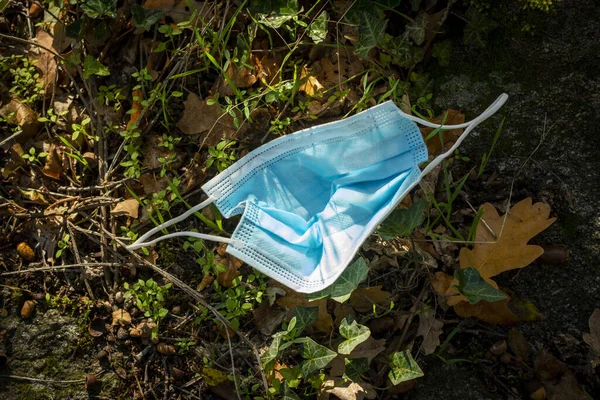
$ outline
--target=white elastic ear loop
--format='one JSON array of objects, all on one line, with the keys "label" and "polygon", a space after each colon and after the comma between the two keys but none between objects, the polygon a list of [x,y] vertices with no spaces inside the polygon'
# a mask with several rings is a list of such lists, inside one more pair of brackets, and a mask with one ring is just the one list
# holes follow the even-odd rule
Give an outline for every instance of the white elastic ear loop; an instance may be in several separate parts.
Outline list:
[{"label": "white elastic ear loop", "polygon": [[233,243],[232,239],[225,238],[213,235],[209,235],[200,233],[187,231],[168,234],[148,242],[145,242],[146,239],[158,232],[185,219],[191,215],[209,205],[216,200],[214,197],[209,197],[207,200],[191,208],[183,214],[166,221],[147,232],[126,248],[130,250],[134,250],[142,247],[146,247],[166,239],[179,236],[185,236],[227,243]]}]

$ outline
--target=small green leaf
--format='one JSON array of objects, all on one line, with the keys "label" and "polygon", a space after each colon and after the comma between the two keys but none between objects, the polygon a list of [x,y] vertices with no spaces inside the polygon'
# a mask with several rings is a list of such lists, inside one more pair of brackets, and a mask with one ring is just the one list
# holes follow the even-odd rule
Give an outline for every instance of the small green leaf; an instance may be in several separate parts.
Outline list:
[{"label": "small green leaf", "polygon": [[313,373],[328,365],[337,355],[337,353],[327,348],[316,343],[313,339],[306,337],[303,341],[303,345],[301,354],[305,361],[301,364],[302,373],[305,378],[309,376]]},{"label": "small green leaf", "polygon": [[370,50],[378,44],[383,39],[387,25],[388,20],[383,20],[368,12],[360,13],[359,39],[356,45],[355,51],[360,57],[365,58],[368,56]]},{"label": "small green leaf", "polygon": [[487,282],[474,267],[467,267],[467,268],[456,270],[454,273],[454,277],[458,280],[459,284],[454,286],[459,292],[461,294],[466,297],[470,304],[475,304],[482,300],[489,302],[494,302],[506,299],[507,296]]},{"label": "small green leaf", "polygon": [[89,79],[93,75],[106,76],[110,76],[110,71],[95,58],[93,56],[87,55],[84,61],[84,78]]},{"label": "small green leaf", "polygon": [[83,5],[82,3],[81,8],[85,14],[91,18],[101,18],[103,17],[116,18],[117,4],[117,0],[87,0]]},{"label": "small green leaf", "polygon": [[262,355],[261,360],[265,365],[273,360],[277,357],[282,340],[282,332],[273,335],[273,340],[266,352]]},{"label": "small green leaf", "polygon": [[365,279],[368,273],[368,267],[364,259],[361,256],[357,261],[348,267],[332,285],[318,292],[306,295],[306,298],[310,301],[318,300],[329,296],[334,300],[341,303],[345,302],[350,297],[351,293],[355,290],[359,283]]},{"label": "small green leaf", "polygon": [[423,12],[416,17],[412,22],[406,25],[406,29],[413,41],[419,46],[424,42],[425,38],[426,28],[428,24],[429,20],[429,16],[427,13]]},{"label": "small green leaf", "polygon": [[315,43],[320,43],[325,40],[327,34],[329,17],[327,11],[323,11],[313,22],[309,27],[308,34]]},{"label": "small green leaf", "polygon": [[390,240],[400,236],[409,236],[416,227],[420,226],[423,222],[423,212],[425,207],[425,203],[424,199],[420,199],[407,209],[400,209],[394,210],[390,216],[385,220],[377,232],[385,240]]},{"label": "small green leaf", "polygon": [[296,336],[299,336],[305,327],[312,325],[317,319],[318,315],[318,307],[310,307],[298,306],[294,308],[294,309],[292,318],[296,318]]},{"label": "small green leaf", "polygon": [[486,46],[487,42],[487,37],[489,33],[498,26],[497,22],[482,13],[475,7],[471,7],[465,12],[465,17],[467,20],[467,25],[464,30],[463,35],[463,40],[468,46],[482,48]]},{"label": "small green leaf", "polygon": [[397,385],[403,382],[424,376],[422,371],[414,359],[409,351],[406,350],[402,352],[397,352],[392,355],[390,363],[390,371],[388,375],[393,385]]},{"label": "small green leaf", "polygon": [[446,40],[435,44],[433,46],[432,56],[438,59],[439,64],[442,66],[448,66],[450,62],[450,58],[452,54],[452,43],[450,40]]},{"label": "small green leaf", "polygon": [[364,358],[348,359],[349,358],[344,359],[345,363],[345,372],[343,378],[351,380],[355,382],[360,381],[360,375],[368,370],[369,360],[363,357]]},{"label": "small green leaf", "polygon": [[371,334],[369,328],[363,325],[358,324],[356,321],[348,322],[349,318],[347,317],[342,320],[339,329],[340,335],[346,339],[338,345],[338,352],[341,354],[349,354],[353,351],[355,347],[367,340]]},{"label": "small green leaf", "polygon": [[301,365],[297,365],[292,368],[285,368],[278,370],[288,384],[289,387],[293,388],[298,387],[300,382],[301,372]]}]

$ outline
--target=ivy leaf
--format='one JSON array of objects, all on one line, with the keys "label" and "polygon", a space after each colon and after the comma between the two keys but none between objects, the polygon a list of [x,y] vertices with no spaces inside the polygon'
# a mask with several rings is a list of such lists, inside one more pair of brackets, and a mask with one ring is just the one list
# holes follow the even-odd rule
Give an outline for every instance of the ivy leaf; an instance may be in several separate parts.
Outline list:
[{"label": "ivy leaf", "polygon": [[423,12],[416,17],[411,23],[406,25],[406,30],[415,43],[419,46],[424,42],[425,38],[426,28],[428,24],[429,20],[429,15]]},{"label": "ivy leaf", "polygon": [[289,387],[294,388],[299,386],[301,375],[301,365],[297,365],[291,368],[284,368],[279,370],[279,372],[283,377],[287,383]]},{"label": "ivy leaf", "polygon": [[450,58],[452,54],[452,43],[450,40],[446,40],[441,42],[433,44],[433,49],[432,53],[433,57],[437,58],[438,61],[441,66],[448,66],[450,62]]},{"label": "ivy leaf", "polygon": [[259,22],[266,26],[276,29],[281,27],[285,23],[292,19],[296,15],[301,11],[297,0],[254,0],[250,5],[249,9],[257,14]]},{"label": "ivy leaf", "polygon": [[307,337],[302,339],[303,345],[301,354],[305,361],[301,364],[302,373],[305,378],[309,376],[316,371],[328,365],[337,355],[337,353],[325,347],[318,344],[310,338]]},{"label": "ivy leaf", "polygon": [[355,50],[356,54],[363,58],[367,57],[370,50],[376,46],[384,37],[388,20],[383,20],[370,13],[362,12],[360,15],[359,38]]},{"label": "ivy leaf", "polygon": [[318,314],[318,307],[310,307],[298,306],[294,308],[292,318],[296,317],[296,336],[300,335],[301,332],[308,326],[312,325],[317,320]]},{"label": "ivy leaf", "polygon": [[318,292],[306,295],[306,298],[310,301],[318,300],[329,296],[336,301],[342,303],[349,299],[352,293],[358,285],[361,282],[366,278],[368,271],[368,266],[363,258],[359,258],[356,262],[349,266],[332,285]]},{"label": "ivy leaf", "polygon": [[83,4],[82,3],[81,8],[87,16],[94,19],[103,17],[116,18],[117,14],[117,0],[88,0]]},{"label": "ivy leaf", "polygon": [[424,376],[424,374],[414,359],[409,351],[406,350],[402,352],[397,352],[392,355],[390,363],[390,371],[388,375],[393,385],[397,385],[403,382]]},{"label": "ivy leaf", "polygon": [[140,28],[145,31],[149,31],[152,26],[157,23],[160,18],[164,13],[163,11],[154,12],[141,6],[137,4],[133,4],[131,9],[134,22],[136,28]]},{"label": "ivy leaf", "polygon": [[266,365],[277,357],[282,340],[283,333],[279,332],[273,336],[273,341],[269,347],[261,357],[261,361]]},{"label": "ivy leaf", "polygon": [[282,382],[281,393],[282,395],[281,400],[301,400],[299,396],[292,390],[290,388],[286,381]]},{"label": "ivy leaf", "polygon": [[87,55],[84,60],[84,78],[89,79],[93,75],[106,76],[110,76],[110,71],[95,58],[93,56]]},{"label": "ivy leaf", "polygon": [[324,10],[313,22],[309,27],[308,34],[315,43],[320,43],[325,40],[327,34],[328,28],[329,14]]},{"label": "ivy leaf", "polygon": [[352,381],[356,382],[360,380],[360,375],[368,370],[369,360],[365,356],[361,358],[349,359],[348,358],[344,359],[345,365],[345,372],[343,376],[344,379],[348,379]]},{"label": "ivy leaf", "polygon": [[371,334],[369,328],[363,325],[358,324],[356,321],[348,322],[349,318],[347,317],[342,320],[339,329],[340,335],[346,339],[338,345],[338,352],[341,354],[349,354],[360,344],[367,340]]},{"label": "ivy leaf", "polygon": [[423,222],[423,212],[425,207],[425,203],[424,199],[420,199],[407,209],[400,209],[394,210],[390,216],[385,220],[377,232],[385,240],[390,240],[400,236],[407,236],[411,234],[416,227],[420,226]]},{"label": "ivy leaf", "polygon": [[487,37],[489,33],[498,26],[497,22],[480,12],[474,7],[470,7],[465,14],[467,20],[467,24],[463,33],[463,41],[469,46],[482,48],[486,46],[487,42]]},{"label": "ivy leaf", "polygon": [[488,302],[493,302],[503,300],[508,297],[486,281],[474,267],[468,267],[466,268],[457,270],[454,272],[454,276],[458,281],[458,285],[453,286],[458,290],[458,292],[466,297],[470,304],[476,304],[480,301],[484,300]]}]

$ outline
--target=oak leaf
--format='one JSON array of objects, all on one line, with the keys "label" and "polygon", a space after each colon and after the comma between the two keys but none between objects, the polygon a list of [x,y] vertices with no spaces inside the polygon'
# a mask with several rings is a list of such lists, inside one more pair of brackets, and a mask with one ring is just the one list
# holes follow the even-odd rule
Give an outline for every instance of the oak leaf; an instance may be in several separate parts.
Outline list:
[{"label": "oak leaf", "polygon": [[135,198],[132,198],[121,201],[111,210],[111,215],[120,216],[124,215],[133,218],[138,218],[139,203]]},{"label": "oak leaf", "polygon": [[432,308],[423,310],[419,314],[419,324],[416,335],[423,337],[423,342],[422,346],[424,355],[432,354],[440,344],[440,340],[439,337],[442,332],[443,322],[435,318],[435,312]]},{"label": "oak leaf", "polygon": [[377,305],[385,309],[389,308],[392,295],[390,292],[384,291],[382,290],[382,286],[372,286],[374,287],[360,288],[353,291],[348,303],[355,310],[360,313],[369,312],[373,310],[373,304]]},{"label": "oak leaf", "polygon": [[[552,224],[557,218],[549,218],[550,206],[541,202],[533,204],[531,198],[526,198],[512,207],[507,215],[501,217],[491,204],[487,203],[482,206],[483,213],[476,230],[475,245],[472,250],[462,247],[459,257],[461,270],[471,266],[476,269],[484,280],[495,288],[499,287],[491,278],[503,272],[527,266],[542,254],[543,250],[540,246],[528,245],[529,240]],[[437,292],[448,296],[447,304],[454,307],[457,314],[464,317],[473,316],[491,323],[513,324],[521,320],[536,320],[544,317],[529,303],[515,297],[491,303],[481,301],[476,304],[467,304],[467,299],[458,293],[456,287],[458,280],[438,271],[431,283]],[[514,304],[516,314],[508,308],[509,300]]]},{"label": "oak leaf", "polygon": [[[51,95],[55,84],[58,71],[58,65],[52,52],[40,47],[40,52],[38,58],[37,56],[38,61],[35,65],[37,69],[39,69],[42,75],[40,80],[44,85],[45,94],[49,96]],[[54,37],[52,36],[42,29],[39,29],[36,33],[36,42],[46,48],[53,50]]]},{"label": "oak leaf", "polygon": [[56,179],[60,178],[62,171],[62,163],[60,158],[56,150],[56,146],[52,144],[48,149],[45,164],[42,170],[43,174],[49,177]]},{"label": "oak leaf", "polygon": [[363,382],[353,382],[340,378],[335,378],[324,381],[321,387],[321,392],[319,396],[320,400],[330,400],[330,394],[333,394],[335,398],[342,400],[351,400],[374,399],[378,396],[375,390],[370,384]]},{"label": "oak leaf", "polygon": [[[327,310],[327,298],[309,302],[306,298],[304,294],[299,293],[285,287],[285,295],[276,300],[276,305],[289,311],[290,315],[297,306],[312,307],[318,307],[317,321],[314,323],[314,327],[319,331],[329,333],[333,328],[333,319]],[[278,286],[274,281],[270,284],[273,285]]]},{"label": "oak leaf", "polygon": [[324,87],[312,73],[307,68],[303,66],[301,70],[301,74],[300,79],[304,83],[297,89],[304,92],[309,96],[315,96],[319,94]]}]

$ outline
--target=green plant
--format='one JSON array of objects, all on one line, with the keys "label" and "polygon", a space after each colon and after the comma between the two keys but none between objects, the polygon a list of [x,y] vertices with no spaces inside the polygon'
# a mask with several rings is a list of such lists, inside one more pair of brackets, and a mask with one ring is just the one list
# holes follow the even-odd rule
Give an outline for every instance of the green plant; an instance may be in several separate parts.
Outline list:
[{"label": "green plant", "polygon": [[157,325],[152,332],[152,337],[155,338],[158,336],[159,323],[168,315],[168,310],[163,307],[167,296],[172,285],[171,283],[161,286],[151,278],[146,281],[140,280],[131,286],[125,281],[124,288],[128,291],[124,294],[126,298],[133,297],[138,308],[144,312],[144,316],[151,318]]},{"label": "green plant", "polygon": [[121,101],[127,99],[122,93],[122,88],[116,86],[116,83],[108,86],[102,85],[98,88],[98,102],[101,104],[112,107],[115,110],[119,110],[122,106]]},{"label": "green plant", "polygon": [[44,158],[48,156],[48,153],[44,152],[37,153],[35,148],[31,147],[28,153],[24,153],[21,157],[24,159],[37,164],[42,165],[40,158]]},{"label": "green plant", "polygon": [[229,149],[237,143],[233,141],[222,140],[215,146],[208,149],[209,153],[209,157],[206,161],[206,167],[209,168],[214,164],[219,172],[223,171],[237,160],[237,156],[234,149]]},{"label": "green plant", "polygon": [[191,350],[192,348],[196,346],[196,342],[192,340],[185,338],[175,344],[178,348],[178,354],[185,354]]},{"label": "green plant", "polygon": [[56,252],[56,258],[60,258],[63,254],[63,251],[69,247],[70,234],[65,234],[62,239],[58,241],[57,246],[58,246],[58,250]]},{"label": "green plant", "polygon": [[20,55],[13,55],[9,57],[0,57],[0,72],[4,79],[8,80],[12,79],[9,92],[21,98],[22,103],[31,105],[44,96],[44,83],[40,78],[42,77],[34,65],[35,61]]},{"label": "green plant", "polygon": [[53,108],[49,108],[46,113],[46,115],[47,116],[38,118],[38,121],[46,123],[47,122],[55,124],[57,124],[60,118],[68,113],[68,110],[66,110],[62,111],[57,114],[54,113],[54,109]]}]

